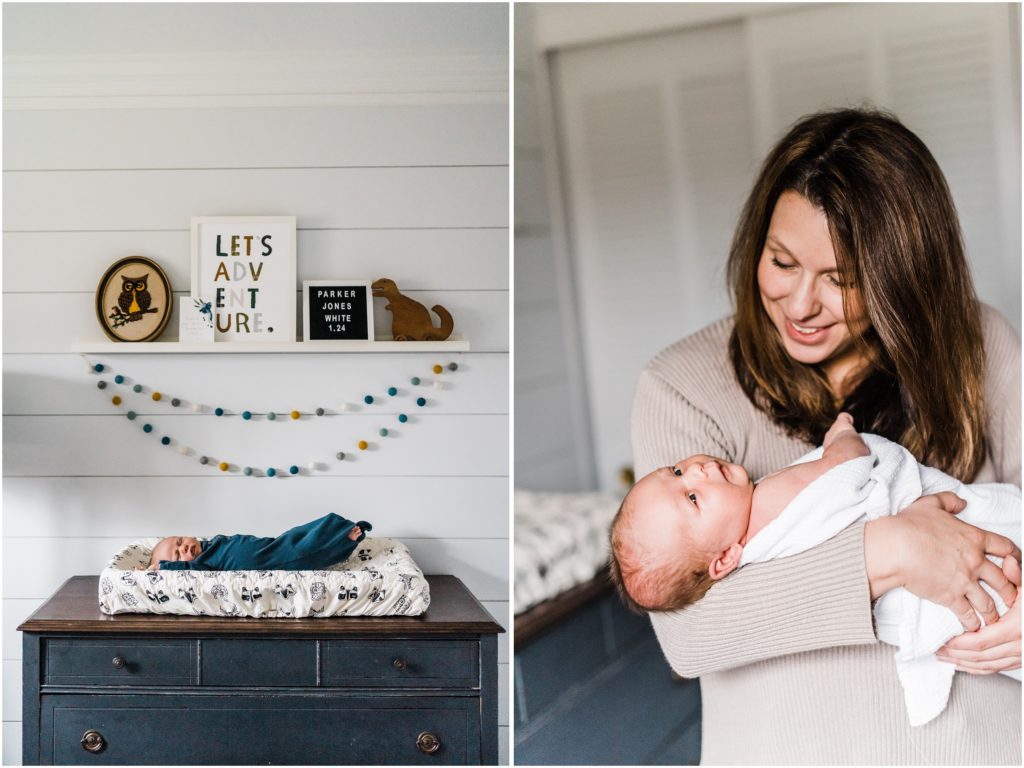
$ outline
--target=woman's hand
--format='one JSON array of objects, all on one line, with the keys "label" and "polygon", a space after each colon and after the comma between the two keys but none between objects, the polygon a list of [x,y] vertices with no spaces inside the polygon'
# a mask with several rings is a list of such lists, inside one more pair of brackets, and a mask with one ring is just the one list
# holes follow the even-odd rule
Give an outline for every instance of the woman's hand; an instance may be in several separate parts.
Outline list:
[{"label": "woman's hand", "polygon": [[872,600],[900,585],[918,596],[951,609],[966,629],[972,631],[981,628],[980,614],[986,624],[994,624],[999,619],[993,600],[979,584],[984,580],[1009,606],[1016,601],[1017,589],[1000,568],[987,558],[987,554],[1003,557],[1011,555],[1019,562],[1021,555],[1019,548],[1008,538],[971,526],[955,517],[967,504],[950,491],[920,498],[897,515],[870,521],[865,525],[865,560]]},{"label": "woman's hand", "polygon": [[[995,624],[989,624],[976,632],[969,632],[952,639],[936,652],[940,660],[955,663],[958,670],[976,674],[989,674],[1021,668],[1021,603],[1019,596],[1016,602]],[[1021,569],[1019,561],[1010,556],[1004,559],[1002,570],[1009,580],[1020,589],[1021,583]]]}]

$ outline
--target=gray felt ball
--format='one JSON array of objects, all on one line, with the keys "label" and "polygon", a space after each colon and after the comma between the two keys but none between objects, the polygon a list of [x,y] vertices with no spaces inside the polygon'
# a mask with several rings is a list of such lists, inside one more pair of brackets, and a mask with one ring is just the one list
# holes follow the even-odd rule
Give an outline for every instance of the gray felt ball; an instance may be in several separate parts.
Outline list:
[{"label": "gray felt ball", "polygon": [[339,461],[343,461],[345,458],[345,453],[343,452],[337,452],[336,457]]}]

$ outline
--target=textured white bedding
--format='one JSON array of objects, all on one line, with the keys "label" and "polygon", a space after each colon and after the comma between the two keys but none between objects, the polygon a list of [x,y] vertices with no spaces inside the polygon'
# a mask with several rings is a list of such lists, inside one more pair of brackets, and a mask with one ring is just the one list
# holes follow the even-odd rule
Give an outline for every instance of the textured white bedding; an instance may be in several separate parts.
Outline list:
[{"label": "textured white bedding", "polygon": [[426,611],[430,603],[429,585],[404,544],[390,538],[366,538],[347,561],[325,570],[305,571],[138,571],[134,566],[148,564],[150,553],[161,538],[147,538],[133,543],[113,557],[99,578],[99,607],[103,613],[151,613],[193,615],[262,617],[296,617],[418,615]]},{"label": "textured white bedding", "polygon": [[545,493],[516,489],[514,496],[515,613],[519,614],[544,601],[594,578],[606,565],[609,557],[608,529],[623,497],[605,492],[563,493]]}]

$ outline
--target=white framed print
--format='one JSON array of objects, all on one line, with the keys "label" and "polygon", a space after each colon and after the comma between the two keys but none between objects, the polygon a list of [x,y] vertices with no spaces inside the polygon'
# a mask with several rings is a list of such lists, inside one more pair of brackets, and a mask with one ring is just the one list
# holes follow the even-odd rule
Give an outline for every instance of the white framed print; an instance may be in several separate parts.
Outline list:
[{"label": "white framed print", "polygon": [[357,340],[374,341],[374,326],[372,280],[336,279],[332,280],[309,280],[303,282],[303,329],[305,341],[345,340]]},{"label": "white framed print", "polygon": [[296,337],[296,216],[244,216],[240,217],[192,217],[191,222],[191,295],[204,297],[212,302],[215,341],[263,341],[294,342]]}]

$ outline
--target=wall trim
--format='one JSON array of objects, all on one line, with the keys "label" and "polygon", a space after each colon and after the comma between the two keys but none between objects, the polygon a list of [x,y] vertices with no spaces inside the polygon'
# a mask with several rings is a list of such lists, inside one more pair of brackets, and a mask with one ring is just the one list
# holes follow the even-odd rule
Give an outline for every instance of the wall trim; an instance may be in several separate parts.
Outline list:
[{"label": "wall trim", "polygon": [[4,108],[27,109],[225,106],[314,106],[328,104],[467,102],[508,103],[508,61],[505,55],[482,51],[443,53],[401,50],[349,53],[118,54],[114,55],[9,55],[4,57]]}]

